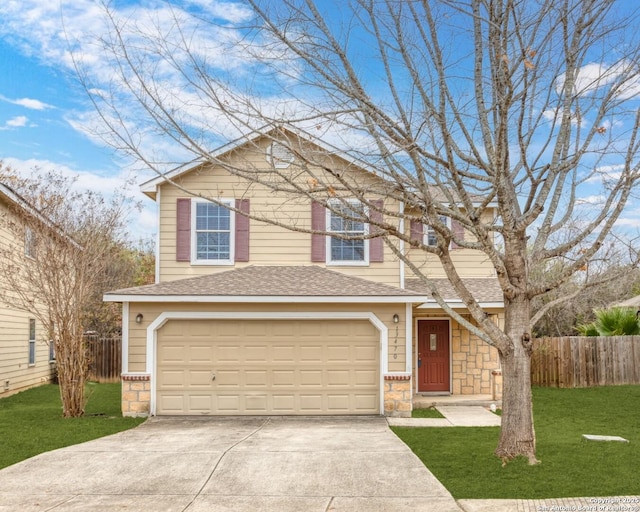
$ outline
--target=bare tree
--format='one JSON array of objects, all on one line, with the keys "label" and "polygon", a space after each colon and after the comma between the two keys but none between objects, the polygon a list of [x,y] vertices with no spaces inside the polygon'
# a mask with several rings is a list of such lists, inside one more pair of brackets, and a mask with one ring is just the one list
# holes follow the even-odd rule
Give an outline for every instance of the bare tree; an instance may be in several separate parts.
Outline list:
[{"label": "bare tree", "polygon": [[[638,158],[639,94],[637,14],[613,0],[479,0],[314,2],[310,0],[246,0],[253,13],[243,27],[218,24],[203,11],[174,10],[140,27],[105,8],[111,31],[100,41],[115,78],[108,89],[92,82],[78,60],[78,70],[100,116],[100,130],[111,144],[162,175],[168,160],[148,151],[148,135],[161,135],[177,156],[188,154],[291,197],[308,197],[343,215],[358,217],[368,212],[365,220],[426,284],[442,309],[499,352],[504,376],[502,433],[495,453],[505,461],[521,455],[537,463],[530,386],[531,331],[546,310],[580,292],[550,299],[533,316],[532,301],[551,294],[597,257],[631,198],[640,175]],[[230,133],[249,133],[260,125],[274,128],[270,134],[296,156],[296,172],[274,165],[269,173],[257,173],[248,162],[241,169],[209,154],[213,142]],[[493,265],[504,295],[505,325],[497,327],[466,288],[451,259],[451,245],[482,252]],[[360,183],[332,169],[331,162],[298,143],[285,126],[308,130],[365,164],[382,178],[378,185]],[[398,248],[399,241],[437,257],[473,319],[464,318],[448,306],[429,279]],[[437,239],[436,246],[426,245],[397,228],[399,218],[431,225]],[[398,200],[407,208],[395,212],[369,200],[372,192]],[[360,213],[336,206],[330,198],[358,198],[367,208]],[[206,31],[226,34],[217,48],[201,44]],[[262,220],[295,229],[301,228],[276,213]],[[540,271],[560,260],[564,264],[555,272]],[[462,237],[457,225],[474,236]],[[638,259],[631,247],[630,263]]]},{"label": "bare tree", "polygon": [[77,417],[83,415],[85,404],[84,389],[88,363],[83,339],[91,300],[97,289],[101,295],[109,286],[103,282],[113,240],[121,233],[126,217],[127,201],[119,195],[109,202],[96,193],[74,190],[74,181],[55,173],[48,173],[34,179],[23,179],[7,167],[1,169],[0,180],[19,193],[31,207],[16,209],[15,214],[0,220],[14,234],[12,242],[2,249],[0,261],[0,276],[7,286],[0,294],[0,299],[19,309],[28,311],[35,315],[49,334],[49,342],[54,344],[57,373],[64,417]]}]

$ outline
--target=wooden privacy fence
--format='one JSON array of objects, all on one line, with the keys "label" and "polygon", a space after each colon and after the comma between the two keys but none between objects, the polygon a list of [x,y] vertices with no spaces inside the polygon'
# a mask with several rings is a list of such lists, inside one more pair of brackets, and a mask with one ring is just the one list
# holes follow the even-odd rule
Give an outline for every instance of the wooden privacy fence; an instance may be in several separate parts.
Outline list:
[{"label": "wooden privacy fence", "polygon": [[88,380],[98,382],[119,382],[121,377],[121,368],[122,342],[121,337],[104,337],[97,335],[91,334],[85,336],[85,341],[88,359]]},{"label": "wooden privacy fence", "polygon": [[640,384],[640,336],[620,336],[618,337],[572,337],[542,338],[534,340],[531,370],[533,385],[549,387],[574,388],[624,384]]}]

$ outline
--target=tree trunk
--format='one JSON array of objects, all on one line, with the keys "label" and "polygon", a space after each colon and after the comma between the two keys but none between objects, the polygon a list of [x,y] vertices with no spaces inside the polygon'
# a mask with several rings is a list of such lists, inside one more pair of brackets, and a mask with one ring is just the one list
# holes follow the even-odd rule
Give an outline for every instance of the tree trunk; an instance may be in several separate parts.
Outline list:
[{"label": "tree trunk", "polygon": [[502,408],[502,423],[499,441],[495,454],[502,459],[503,465],[508,461],[519,456],[525,456],[531,465],[539,463],[536,457],[536,442],[533,418],[531,383],[531,361],[532,343],[529,332],[530,308],[529,300],[521,296],[514,300],[511,300],[505,309],[505,331],[510,341],[508,345],[499,348],[502,369],[503,385]]},{"label": "tree trunk", "polygon": [[86,377],[86,369],[87,365],[86,356],[84,345],[82,338],[70,337],[70,339],[59,339],[56,343],[56,363],[60,394],[63,411],[63,417],[81,417],[84,413],[85,399],[84,392]]},{"label": "tree trunk", "polygon": [[539,462],[536,458],[536,443],[532,409],[531,379],[530,374],[531,357],[527,349],[520,343],[516,342],[513,352],[501,356],[503,384],[502,411],[502,424],[499,441],[495,454],[505,462],[519,456],[524,456],[528,458],[530,464],[535,464]]}]

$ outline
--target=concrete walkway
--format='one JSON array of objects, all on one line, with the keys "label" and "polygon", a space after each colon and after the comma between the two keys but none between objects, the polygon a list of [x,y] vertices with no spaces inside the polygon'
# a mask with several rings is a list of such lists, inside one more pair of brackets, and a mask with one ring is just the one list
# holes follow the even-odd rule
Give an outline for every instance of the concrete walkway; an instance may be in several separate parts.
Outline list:
[{"label": "concrete walkway", "polygon": [[152,418],[138,427],[115,435],[39,455],[0,471],[0,511],[75,512],[85,511],[226,512],[261,511],[296,512],[360,511],[375,512],[461,512],[452,496],[411,451],[391,430],[384,417],[253,417],[249,418],[166,417]]},{"label": "concrete walkway", "polygon": [[436,408],[445,418],[388,418],[389,424],[393,426],[424,427],[455,427],[500,426],[501,422],[501,417],[480,406],[465,406],[452,405],[448,406],[437,406]]}]

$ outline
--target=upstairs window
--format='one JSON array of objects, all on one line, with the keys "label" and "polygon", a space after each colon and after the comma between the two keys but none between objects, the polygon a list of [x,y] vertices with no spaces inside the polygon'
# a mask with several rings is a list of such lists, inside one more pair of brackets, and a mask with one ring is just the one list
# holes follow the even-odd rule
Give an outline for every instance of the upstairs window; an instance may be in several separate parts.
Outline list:
[{"label": "upstairs window", "polygon": [[[196,200],[192,212],[192,264],[233,264],[234,258],[234,213],[223,206],[206,201]],[[232,200],[221,200],[221,203],[232,206]]]},{"label": "upstairs window", "polygon": [[[434,247],[437,246],[437,238],[436,231],[430,225],[424,225],[424,243],[425,245]],[[444,216],[440,216],[439,219],[443,223],[448,227],[450,227],[450,219]]]},{"label": "upstairs window", "polygon": [[354,239],[345,239],[331,236],[327,245],[327,263],[346,265],[367,265],[369,261],[369,240],[356,237],[365,237],[368,233],[368,224],[360,220],[362,205],[356,201],[332,203],[332,209],[327,211],[327,224],[329,232],[351,237]]}]

